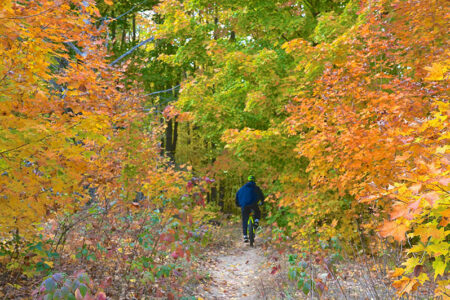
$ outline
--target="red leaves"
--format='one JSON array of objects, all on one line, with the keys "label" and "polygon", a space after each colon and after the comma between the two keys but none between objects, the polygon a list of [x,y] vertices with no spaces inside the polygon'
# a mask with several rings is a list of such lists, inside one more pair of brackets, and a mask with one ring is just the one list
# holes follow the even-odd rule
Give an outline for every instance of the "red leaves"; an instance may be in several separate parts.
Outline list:
[{"label": "red leaves", "polygon": [[417,277],[422,273],[424,268],[423,265],[417,265],[414,267],[414,271],[413,273],[415,277]]},{"label": "red leaves", "polygon": [[177,259],[181,257],[182,259],[185,256],[186,252],[183,248],[182,246],[178,246],[176,250],[171,253],[171,257],[175,259]]},{"label": "red leaves", "polygon": [[280,269],[281,271],[281,266],[279,265],[275,266],[273,266],[271,271],[270,273],[271,275],[275,275]]}]

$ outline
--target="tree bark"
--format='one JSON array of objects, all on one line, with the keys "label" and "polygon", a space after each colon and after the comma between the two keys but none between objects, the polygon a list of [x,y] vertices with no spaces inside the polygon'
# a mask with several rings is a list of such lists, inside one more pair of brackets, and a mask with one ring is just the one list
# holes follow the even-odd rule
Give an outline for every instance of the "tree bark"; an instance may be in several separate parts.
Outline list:
[{"label": "tree bark", "polygon": [[133,38],[132,40],[134,46],[136,42],[136,16],[137,15],[133,14],[132,22],[133,30]]},{"label": "tree bark", "polygon": [[178,122],[177,122],[172,119],[167,122],[167,125],[165,135],[165,151],[168,156],[174,161],[175,157],[177,140],[178,138]]}]

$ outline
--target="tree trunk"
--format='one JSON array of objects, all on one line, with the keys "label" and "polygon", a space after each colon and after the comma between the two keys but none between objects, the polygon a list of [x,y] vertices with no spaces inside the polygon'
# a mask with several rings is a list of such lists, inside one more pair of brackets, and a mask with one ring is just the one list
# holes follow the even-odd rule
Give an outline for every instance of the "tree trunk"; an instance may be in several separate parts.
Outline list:
[{"label": "tree trunk", "polygon": [[125,17],[124,22],[122,28],[122,33],[120,49],[123,49],[126,43],[126,37],[127,21]]},{"label": "tree trunk", "polygon": [[133,32],[133,38],[132,40],[134,46],[136,43],[136,16],[137,15],[133,14],[132,22]]},{"label": "tree trunk", "polygon": [[167,125],[165,135],[165,150],[167,155],[174,161],[175,157],[176,147],[178,136],[178,122],[177,122],[172,119],[167,122]]},{"label": "tree trunk", "polygon": [[[116,22],[112,22],[111,29],[111,38],[113,47],[114,49],[116,35],[116,31],[117,25],[116,27]],[[112,18],[115,19],[115,12],[113,9],[112,14]]]}]

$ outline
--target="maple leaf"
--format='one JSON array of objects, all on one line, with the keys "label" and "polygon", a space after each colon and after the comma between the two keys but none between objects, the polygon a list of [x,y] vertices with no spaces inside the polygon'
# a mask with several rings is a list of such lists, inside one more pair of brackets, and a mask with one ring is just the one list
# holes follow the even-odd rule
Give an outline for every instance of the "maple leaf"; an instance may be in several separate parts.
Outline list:
[{"label": "maple leaf", "polygon": [[439,200],[439,194],[437,192],[434,191],[430,192],[429,192],[421,196],[426,199],[430,205],[431,206],[433,207],[436,201]]},{"label": "maple leaf", "polygon": [[418,183],[419,184],[415,184],[409,187],[409,188],[414,194],[418,194],[422,187],[422,184]]},{"label": "maple leaf", "polygon": [[379,232],[382,237],[392,236],[396,240],[401,242],[406,240],[406,232],[408,231],[408,227],[405,225],[401,223],[400,224],[395,221],[385,221],[383,225],[379,228]]},{"label": "maple leaf", "polygon": [[438,81],[442,80],[446,77],[449,70],[450,62],[450,60],[443,63],[434,63],[430,66],[425,68],[429,73],[427,77],[424,79],[431,81]]},{"label": "maple leaf", "polygon": [[416,279],[411,279],[407,277],[402,277],[401,279],[396,281],[392,284],[398,291],[400,296],[406,293],[410,293],[415,290],[416,290],[419,285],[419,284]]},{"label": "maple leaf", "polygon": [[448,243],[442,242],[441,243],[434,244],[436,243],[431,244],[426,247],[426,251],[430,253],[433,253],[433,256],[438,256],[442,255],[446,256],[449,251]]},{"label": "maple leaf", "polygon": [[444,239],[446,235],[444,228],[437,228],[431,224],[425,224],[415,228],[413,233],[415,236],[419,236],[422,243],[426,243],[430,237],[438,241]]},{"label": "maple leaf", "polygon": [[394,272],[389,275],[392,277],[397,277],[403,275],[405,270],[402,268],[395,268]]},{"label": "maple leaf", "polygon": [[437,257],[433,263],[432,264],[434,271],[434,278],[436,281],[437,276],[442,275],[443,275],[447,265],[446,264],[442,259],[441,257]]}]

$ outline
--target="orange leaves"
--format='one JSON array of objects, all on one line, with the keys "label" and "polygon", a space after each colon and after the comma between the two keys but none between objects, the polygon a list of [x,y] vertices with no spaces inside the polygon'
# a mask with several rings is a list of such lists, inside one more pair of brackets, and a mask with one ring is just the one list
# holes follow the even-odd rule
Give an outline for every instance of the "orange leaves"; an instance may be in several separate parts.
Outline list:
[{"label": "orange leaves", "polygon": [[422,243],[426,243],[430,237],[437,241],[444,239],[448,233],[445,232],[444,228],[439,228],[439,229],[433,224],[425,224],[420,226],[414,230],[414,234],[415,236],[419,236]]},{"label": "orange leaves", "polygon": [[[286,43],[283,47],[296,58],[299,65],[296,71],[309,72],[306,67],[315,63],[305,58],[316,57],[325,61],[322,70],[313,80],[303,81],[296,99],[288,107],[289,116],[287,126],[290,133],[300,138],[296,151],[310,160],[308,167],[308,182],[315,192],[332,190],[341,195],[353,194],[360,203],[382,207],[390,219],[378,227],[380,235],[403,243],[408,238],[419,237],[418,245],[429,243],[429,247],[415,248],[427,260],[435,261],[435,257],[447,256],[448,242],[443,242],[448,235],[444,228],[450,223],[447,216],[448,199],[449,167],[447,151],[449,122],[447,97],[448,75],[448,54],[431,41],[444,41],[446,33],[443,27],[431,29],[431,18],[436,25],[445,20],[445,14],[442,10],[436,11],[439,0],[430,5],[426,0],[408,1],[394,1],[395,8],[383,7],[389,17],[381,15],[379,10],[365,5],[366,23],[356,26],[344,36],[338,38],[332,48],[337,57],[318,48],[327,48],[321,44],[311,48],[306,41],[294,40]],[[426,280],[421,272],[412,278],[404,277],[394,284],[403,293],[410,293]],[[423,266],[424,262],[409,260],[408,275],[418,266]],[[448,260],[444,259],[435,268],[441,273]],[[405,66],[401,72],[393,70],[393,65]],[[324,216],[324,210],[316,212],[318,216]],[[414,28],[416,35],[410,35],[410,28]]]},{"label": "orange leaves", "polygon": [[[114,87],[123,74],[110,68],[105,58],[105,43],[91,16],[98,16],[98,10],[91,1],[72,1],[70,6],[63,1],[32,1],[21,3],[11,0],[1,1],[0,34],[0,54],[2,61],[0,68],[0,152],[0,189],[5,201],[0,203],[0,211],[8,212],[0,216],[0,236],[7,235],[14,229],[27,236],[33,234],[34,226],[47,216],[60,210],[71,211],[88,200],[86,186],[102,183],[98,192],[110,197],[117,184],[117,178],[123,166],[110,157],[122,157],[123,145],[116,139],[118,131],[113,129],[113,125],[127,123],[136,104],[135,98],[118,91]],[[71,48],[87,54],[74,57],[68,53]]]},{"label": "orange leaves", "polygon": [[303,39],[299,38],[300,39],[295,39],[290,41],[283,44],[282,47],[288,53],[294,53],[292,54],[300,53],[307,52],[311,52],[313,48],[311,46],[309,42]]},{"label": "orange leaves", "polygon": [[406,233],[408,230],[408,226],[404,225],[406,224],[399,223],[395,221],[385,221],[383,225],[379,228],[380,235],[383,237],[391,236],[396,240],[400,242],[402,242],[406,240]]},{"label": "orange leaves", "polygon": [[420,285],[418,281],[414,279],[411,279],[407,277],[402,277],[401,279],[394,282],[393,285],[399,292],[399,295],[402,295],[406,293],[410,293],[413,291],[417,290],[418,286]]},{"label": "orange leaves", "polygon": [[433,191],[427,193],[422,195],[425,200],[427,200],[431,207],[433,207],[435,203],[439,198],[439,194],[437,192]]},{"label": "orange leaves", "polygon": [[420,183],[416,184],[414,184],[409,187],[409,191],[410,189],[413,194],[418,194],[421,189],[423,185]]}]

